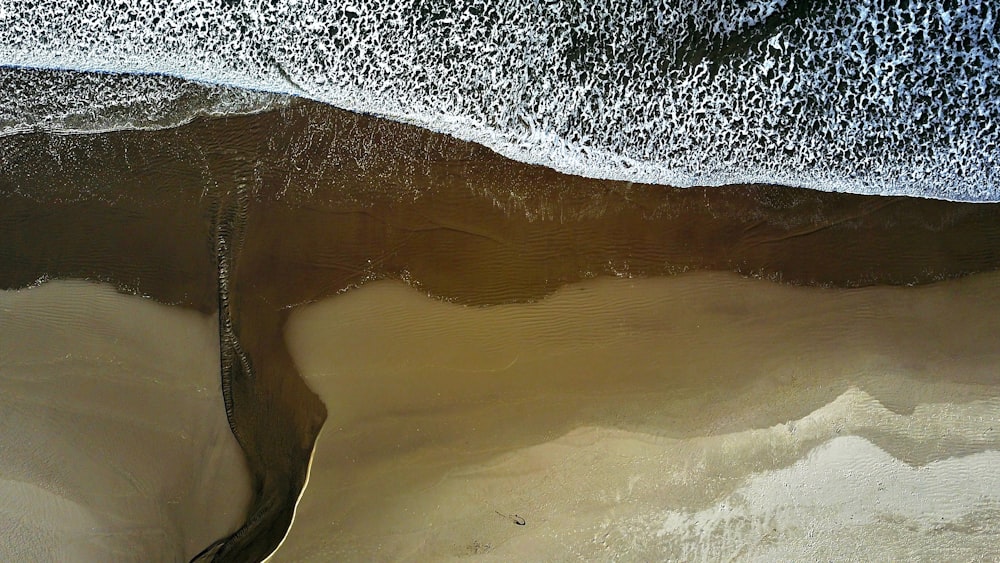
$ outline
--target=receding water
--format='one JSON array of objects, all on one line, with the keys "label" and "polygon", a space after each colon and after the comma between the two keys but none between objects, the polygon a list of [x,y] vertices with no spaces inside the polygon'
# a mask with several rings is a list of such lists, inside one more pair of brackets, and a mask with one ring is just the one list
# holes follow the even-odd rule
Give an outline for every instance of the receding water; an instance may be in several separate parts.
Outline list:
[{"label": "receding water", "polygon": [[[585,176],[682,186],[764,183],[879,195],[906,195],[968,201],[997,201],[1000,100],[998,14],[993,3],[981,0],[804,1],[622,0],[528,2],[473,0],[403,0],[334,5],[319,0],[152,3],[130,3],[110,8],[102,2],[47,0],[0,4],[0,66],[170,75],[210,83],[295,95],[419,125],[481,143],[511,158]],[[255,111],[276,100],[214,87],[201,104],[192,89],[159,77],[109,76],[88,80],[35,71],[2,70],[7,101],[0,104],[0,131],[42,127],[76,130],[165,126],[198,114]]]}]

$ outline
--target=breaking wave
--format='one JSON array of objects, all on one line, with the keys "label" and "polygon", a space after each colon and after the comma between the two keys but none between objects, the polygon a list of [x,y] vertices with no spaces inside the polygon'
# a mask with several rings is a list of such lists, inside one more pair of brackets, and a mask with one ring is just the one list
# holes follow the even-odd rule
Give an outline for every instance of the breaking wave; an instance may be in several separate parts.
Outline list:
[{"label": "breaking wave", "polygon": [[[880,195],[901,194],[966,201],[999,201],[1000,85],[996,11],[988,2],[971,0],[824,2],[763,0],[734,4],[720,0],[620,0],[531,2],[470,0],[340,2],[236,0],[125,3],[3,0],[0,4],[0,65],[175,76],[208,83],[308,97],[344,108],[409,122],[484,144],[509,157],[587,176],[683,186],[757,182]],[[50,123],[81,131],[89,125],[58,116],[66,95],[94,96],[113,109],[121,92],[86,82],[76,91],[41,75],[36,83],[13,91],[2,126],[7,133]],[[211,112],[242,111],[273,102],[256,94],[229,92]],[[130,101],[158,97],[162,78],[123,78]],[[53,108],[16,113],[25,99],[45,99]],[[137,127],[152,102],[128,113]],[[94,128],[112,126],[96,118]]]},{"label": "breaking wave", "polygon": [[22,68],[0,68],[0,89],[5,95],[0,98],[0,136],[30,132],[73,133],[90,133],[128,129],[160,129],[180,126],[200,116],[243,114],[260,112],[286,105],[290,98],[281,95],[223,86],[203,85],[168,76],[92,73]]}]

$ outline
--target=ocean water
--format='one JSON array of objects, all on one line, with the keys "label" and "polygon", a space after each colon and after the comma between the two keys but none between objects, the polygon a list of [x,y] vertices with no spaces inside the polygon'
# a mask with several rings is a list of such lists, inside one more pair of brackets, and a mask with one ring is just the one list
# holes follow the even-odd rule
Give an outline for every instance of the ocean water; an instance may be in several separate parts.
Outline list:
[{"label": "ocean water", "polygon": [[[394,554],[434,540],[427,559],[489,551],[496,559],[558,558],[577,544],[582,558],[610,552],[645,560],[691,548],[710,559],[713,534],[728,533],[725,554],[749,540],[772,541],[760,518],[781,517],[787,548],[809,550],[796,530],[819,530],[853,512],[840,501],[877,513],[862,497],[830,498],[819,489],[820,510],[760,502],[708,529],[691,524],[744,496],[770,490],[788,474],[807,483],[828,482],[824,459],[858,459],[880,476],[903,475],[935,495],[974,480],[991,496],[983,511],[965,496],[945,510],[950,540],[941,556],[983,555],[981,535],[996,529],[994,482],[984,471],[996,447],[996,270],[1000,262],[1000,205],[834,193],[770,186],[679,188],[590,179],[503,158],[483,147],[407,124],[347,112],[322,103],[279,100],[276,110],[200,118],[176,127],[146,126],[74,135],[37,130],[0,137],[0,288],[41,297],[64,280],[105,281],[101,294],[121,305],[157,300],[167,312],[142,319],[124,310],[153,340],[137,339],[137,329],[100,333],[103,318],[85,293],[69,297],[85,330],[66,335],[43,321],[63,305],[46,299],[17,315],[42,325],[37,332],[0,338],[0,382],[26,391],[10,398],[21,422],[0,421],[0,434],[23,436],[27,447],[0,460],[0,473],[40,458],[97,456],[96,463],[63,465],[89,484],[82,494],[116,498],[129,485],[102,478],[108,464],[92,445],[142,443],[142,459],[156,459],[158,449],[140,437],[126,399],[84,406],[74,386],[118,372],[123,384],[149,370],[116,363],[48,364],[27,374],[14,362],[27,342],[52,359],[95,332],[108,350],[141,356],[169,332],[168,314],[198,311],[212,357],[215,422],[228,422],[252,479],[250,506],[236,534],[212,527],[214,537],[167,533],[162,547],[128,536],[93,557],[103,561],[127,550],[137,560],[190,556],[219,561],[261,560],[282,544],[275,560],[378,558],[390,544],[370,539],[406,533],[413,541],[390,541]],[[437,480],[444,469],[479,475],[484,466],[538,460],[544,463],[522,480],[500,479],[488,498],[450,478],[430,490],[418,478]],[[664,481],[658,461],[672,447],[624,448],[621,442],[656,440],[687,429],[707,440],[704,455],[675,453],[675,469],[695,464]],[[72,449],[57,441],[82,431],[72,424],[38,425],[50,415],[43,390],[58,398],[54,413],[93,411],[119,422],[112,433],[83,434]],[[783,440],[806,420],[847,393],[848,425],[824,415],[823,433],[774,451],[770,439]],[[833,546],[875,545],[911,524],[912,504],[898,505],[882,529],[859,543],[826,536]],[[565,442],[602,471],[559,477]],[[575,508],[616,497],[633,490],[635,503],[579,520]],[[910,425],[882,412],[905,413],[924,406],[961,416]],[[6,551],[24,559],[63,543],[17,537]],[[77,537],[87,536],[89,502],[79,510],[58,512]],[[149,395],[163,401],[162,383],[185,374],[160,361]],[[962,461],[925,479],[909,469],[952,456]],[[747,449],[735,465],[703,465],[734,444]],[[669,490],[685,474],[689,491],[711,492],[681,503]],[[20,492],[17,502],[57,508],[57,499]],[[751,480],[730,499],[718,496],[735,475]],[[182,362],[194,352],[190,345],[155,349]],[[166,427],[186,418],[168,402],[160,412]],[[687,529],[672,547],[659,541],[659,529]],[[628,481],[600,484],[606,474],[642,478],[638,489]],[[37,532],[54,523],[55,512],[32,517]],[[528,534],[498,512],[531,518]],[[864,392],[877,398],[876,417],[867,420]],[[168,114],[176,99],[167,87],[160,108]],[[150,506],[178,498],[143,493]],[[896,555],[917,544],[906,530]],[[985,402],[964,412],[959,396]],[[841,432],[858,440],[817,443]],[[623,458],[636,465],[628,473],[615,469]],[[598,441],[578,448],[593,427]],[[546,505],[550,527],[537,525]],[[535,483],[579,483],[539,489]],[[182,478],[201,479],[193,465]],[[52,388],[34,385],[41,374]]]},{"label": "ocean water", "polygon": [[763,183],[877,195],[908,195],[962,201],[1000,201],[997,154],[1000,146],[997,11],[988,1],[761,1],[734,3],[715,1],[494,2],[477,0],[418,2],[329,3],[316,1],[206,1],[120,3],[6,0],[0,4],[0,66],[126,73],[82,78],[4,69],[6,95],[0,107],[0,132],[40,128],[72,130],[173,125],[199,113],[254,111],[275,102],[273,98],[211,87],[200,109],[193,109],[184,87],[166,85],[161,75],[311,98],[344,108],[413,123],[485,145],[510,158],[584,176],[680,186]]}]

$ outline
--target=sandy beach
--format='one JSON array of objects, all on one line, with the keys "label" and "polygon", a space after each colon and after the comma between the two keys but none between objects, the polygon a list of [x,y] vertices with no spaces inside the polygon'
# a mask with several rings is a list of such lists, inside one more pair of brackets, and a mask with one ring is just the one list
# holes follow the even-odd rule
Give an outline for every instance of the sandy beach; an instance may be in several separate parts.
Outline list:
[{"label": "sandy beach", "polygon": [[1000,278],[992,273],[918,288],[825,289],[793,287],[721,273],[693,273],[670,278],[638,279],[602,278],[567,286],[538,303],[480,307],[444,303],[397,282],[379,282],[295,311],[285,336],[305,379],[326,404],[331,415],[320,436],[310,479],[288,537],[272,560],[451,560],[480,554],[490,560],[667,559],[702,560],[737,557],[932,558],[991,558],[1000,554],[989,538],[999,530],[1000,484],[993,470],[1000,441],[1000,354],[993,339],[1000,317]]},{"label": "sandy beach", "polygon": [[34,288],[0,292],[0,372],[3,447],[0,451],[0,483],[4,500],[0,516],[5,533],[0,541],[0,558],[10,561],[52,560],[75,561],[188,561],[211,542],[236,530],[242,523],[251,498],[250,478],[242,452],[230,431],[222,405],[217,330],[214,317],[118,293],[111,287],[83,281],[53,281]]}]

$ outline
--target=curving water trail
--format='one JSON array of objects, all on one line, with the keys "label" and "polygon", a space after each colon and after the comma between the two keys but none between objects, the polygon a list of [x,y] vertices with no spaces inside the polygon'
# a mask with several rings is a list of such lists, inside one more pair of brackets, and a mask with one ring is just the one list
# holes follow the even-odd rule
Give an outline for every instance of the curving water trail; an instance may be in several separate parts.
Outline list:
[{"label": "curving water trail", "polygon": [[[33,2],[0,1],[0,65],[170,75],[205,82],[308,97],[351,110],[377,114],[479,142],[509,157],[579,175],[681,186],[766,183],[879,195],[901,194],[964,201],[1000,201],[997,154],[1000,147],[997,12],[987,1],[812,2],[761,0],[735,7],[722,1],[487,2],[481,0],[348,3],[196,0],[169,3]],[[43,126],[52,116],[17,112],[19,99],[57,100],[68,95],[60,81],[40,79],[12,92],[14,115]],[[118,88],[99,85],[163,80],[106,76],[81,90],[103,100]],[[119,122],[142,120],[141,107]]]}]

